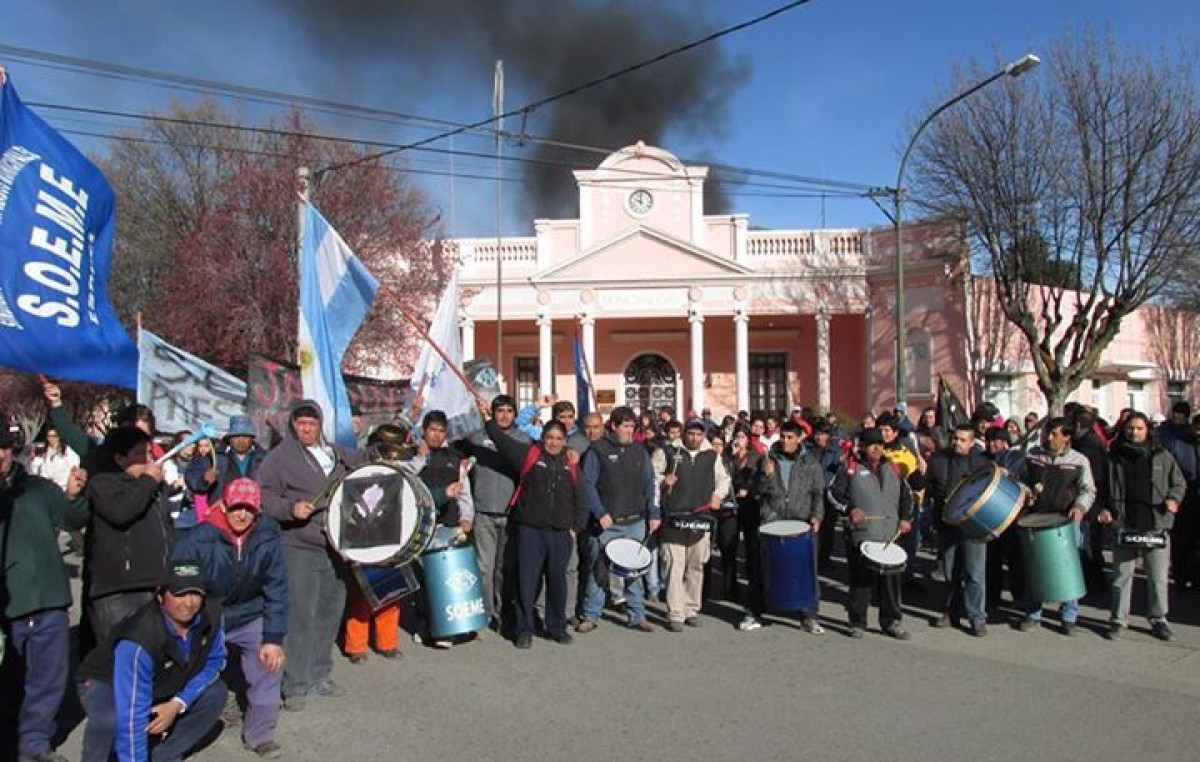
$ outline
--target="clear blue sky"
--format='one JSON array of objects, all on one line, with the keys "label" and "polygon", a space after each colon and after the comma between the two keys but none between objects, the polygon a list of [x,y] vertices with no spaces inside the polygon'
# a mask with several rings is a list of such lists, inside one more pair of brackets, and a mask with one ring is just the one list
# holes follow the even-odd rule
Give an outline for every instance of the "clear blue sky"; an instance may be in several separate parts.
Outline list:
[{"label": "clear blue sky", "polygon": [[[912,0],[813,0],[810,4],[718,43],[750,65],[750,76],[731,101],[725,134],[698,140],[668,139],[664,147],[686,157],[706,152],[723,163],[882,186],[894,185],[899,151],[911,126],[949,85],[954,69],[975,59],[988,63],[1047,51],[1052,40],[1085,24],[1114,36],[1120,45],[1145,50],[1176,50],[1181,40],[1195,40],[1200,32],[1200,4],[1189,0]],[[249,3],[226,0],[187,4],[142,0],[120,2],[6,0],[0,43],[56,53],[447,119],[472,121],[490,114],[492,73],[490,61],[411,60],[406,67],[361,66],[354,70],[329,59],[304,36],[294,18],[280,10],[287,2]],[[198,96],[141,82],[97,77],[9,58],[0,55],[26,102],[47,102],[134,112],[165,108],[173,98],[192,100]],[[863,198],[818,200],[745,195],[734,197],[734,210],[749,213],[753,225],[778,228],[879,225],[886,221],[881,212]],[[494,235],[494,182],[460,178],[452,184],[447,177],[416,176],[456,235]],[[324,131],[403,143],[429,134],[425,129],[316,117]],[[706,11],[713,28],[740,21],[782,4],[782,0],[691,1]],[[72,129],[110,132],[116,119],[42,111],[53,124]],[[452,165],[447,157],[412,154],[411,168],[446,173]],[[532,220],[510,211],[504,223],[505,234],[532,235]],[[460,158],[453,163],[459,173],[492,174],[492,162]],[[529,92],[510,80],[508,106],[548,93]],[[229,101],[252,121],[263,116],[262,106]],[[480,139],[459,138],[454,147],[490,151]],[[87,149],[97,149],[96,140],[73,138]],[[627,62],[614,50],[614,67]],[[543,133],[536,120],[529,131]]]}]

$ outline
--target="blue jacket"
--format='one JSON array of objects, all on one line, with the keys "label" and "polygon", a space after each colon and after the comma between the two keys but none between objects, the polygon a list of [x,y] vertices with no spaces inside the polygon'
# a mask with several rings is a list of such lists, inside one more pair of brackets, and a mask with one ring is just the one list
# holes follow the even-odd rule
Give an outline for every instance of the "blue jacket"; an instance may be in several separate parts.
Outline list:
[{"label": "blue jacket", "polygon": [[288,625],[288,592],[286,570],[282,548],[282,530],[275,520],[260,514],[247,534],[243,537],[239,548],[224,522],[224,514],[215,510],[206,521],[189,532],[175,545],[173,558],[196,560],[203,570],[207,595],[221,603],[225,631],[231,631],[263,616],[263,643],[282,644]]}]

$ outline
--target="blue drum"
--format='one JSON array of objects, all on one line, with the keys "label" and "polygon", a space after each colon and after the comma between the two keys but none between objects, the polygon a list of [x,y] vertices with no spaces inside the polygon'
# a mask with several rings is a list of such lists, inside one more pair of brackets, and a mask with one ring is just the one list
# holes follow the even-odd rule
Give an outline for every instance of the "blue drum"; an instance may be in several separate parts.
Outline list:
[{"label": "blue drum", "polygon": [[946,501],[944,519],[948,523],[959,527],[967,539],[986,542],[998,537],[1016,520],[1023,502],[1023,489],[1019,482],[1010,477],[1004,469],[993,464],[979,469],[959,482]]},{"label": "blue drum", "polygon": [[429,606],[430,634],[436,639],[444,639],[481,630],[488,626],[489,618],[481,577],[473,545],[467,544],[427,552],[420,560],[424,574]]},{"label": "blue drum", "polygon": [[760,528],[766,603],[772,610],[781,612],[814,611],[819,603],[816,544],[808,522],[792,520],[781,520],[763,524]]},{"label": "blue drum", "polygon": [[361,589],[372,611],[376,611],[419,590],[420,586],[417,576],[411,565],[405,566],[372,566],[356,564],[348,564],[351,573]]}]

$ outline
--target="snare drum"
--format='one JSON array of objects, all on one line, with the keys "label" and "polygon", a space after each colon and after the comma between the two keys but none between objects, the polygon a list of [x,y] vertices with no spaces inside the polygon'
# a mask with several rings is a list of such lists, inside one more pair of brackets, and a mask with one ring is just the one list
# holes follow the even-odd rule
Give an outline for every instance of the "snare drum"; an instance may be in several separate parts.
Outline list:
[{"label": "snare drum", "polygon": [[624,579],[635,579],[647,573],[653,562],[652,553],[639,541],[631,538],[623,537],[611,540],[604,546],[604,552],[609,562],[611,574]]},{"label": "snare drum", "polygon": [[873,541],[865,541],[860,544],[860,553],[865,564],[870,568],[882,574],[896,574],[903,573],[906,566],[908,553],[896,543],[889,543]]},{"label": "snare drum", "polygon": [[395,566],[411,563],[427,548],[434,534],[436,519],[433,500],[428,489],[418,477],[401,468],[381,463],[363,465],[346,474],[333,492],[328,507],[327,537],[333,549],[348,561],[362,564]]},{"label": "snare drum", "polygon": [[811,526],[808,522],[793,520],[778,520],[761,525],[760,530],[763,566],[764,591],[767,604],[772,610],[783,612],[804,611],[813,612],[819,603],[816,549]]},{"label": "snare drum", "polygon": [[363,592],[364,597],[372,611],[376,611],[419,590],[420,586],[417,576],[411,565],[403,566],[366,566],[358,564],[347,564],[348,568]]},{"label": "snare drum", "polygon": [[959,482],[946,501],[944,517],[947,523],[959,526],[964,536],[968,539],[986,542],[996,538],[1005,531],[1018,516],[1022,502],[1022,489],[1019,483],[1010,477],[1003,469],[992,464],[979,469]]}]

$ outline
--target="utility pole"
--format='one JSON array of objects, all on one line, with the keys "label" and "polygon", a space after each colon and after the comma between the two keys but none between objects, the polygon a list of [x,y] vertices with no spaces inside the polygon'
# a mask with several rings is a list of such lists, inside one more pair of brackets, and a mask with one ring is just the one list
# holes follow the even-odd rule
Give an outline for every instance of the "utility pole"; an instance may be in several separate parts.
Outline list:
[{"label": "utility pole", "polygon": [[495,193],[496,255],[496,308],[497,312],[496,331],[496,370],[500,378],[500,388],[505,389],[504,380],[506,376],[504,362],[503,337],[503,307],[502,220],[502,190],[501,169],[503,142],[504,82],[504,68],[502,60],[496,60],[494,74],[493,113],[495,119],[495,165],[496,182]]}]

